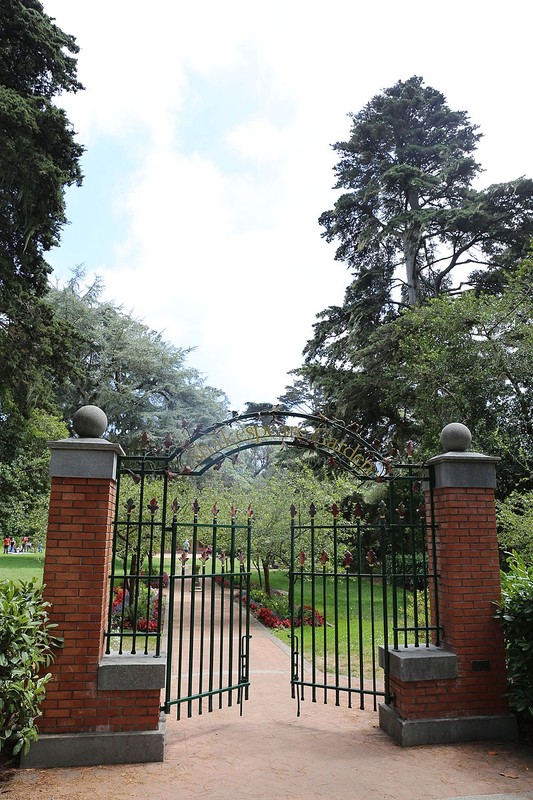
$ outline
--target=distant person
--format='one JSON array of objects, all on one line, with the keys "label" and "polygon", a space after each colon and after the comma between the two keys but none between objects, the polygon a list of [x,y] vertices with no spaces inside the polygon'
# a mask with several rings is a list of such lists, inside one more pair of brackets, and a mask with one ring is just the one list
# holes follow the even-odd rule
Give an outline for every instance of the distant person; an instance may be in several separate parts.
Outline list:
[{"label": "distant person", "polygon": [[189,553],[190,549],[190,544],[188,539],[187,538],[184,540],[183,547],[183,551],[187,554]]},{"label": "distant person", "polygon": [[28,541],[29,541],[27,536],[23,536],[21,542],[21,549],[23,553],[27,552],[28,546]]},{"label": "distant person", "polygon": [[16,552],[16,543],[14,537],[11,537],[10,540],[10,552],[12,553]]},{"label": "distant person", "polygon": [[10,538],[9,536],[5,536],[3,540],[4,550],[4,554],[8,554],[10,549]]}]

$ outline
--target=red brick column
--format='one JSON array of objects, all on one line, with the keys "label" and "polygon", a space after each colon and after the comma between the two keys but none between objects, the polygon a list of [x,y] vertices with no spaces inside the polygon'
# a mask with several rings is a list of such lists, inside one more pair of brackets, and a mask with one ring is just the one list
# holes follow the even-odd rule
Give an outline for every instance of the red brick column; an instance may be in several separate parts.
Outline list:
[{"label": "red brick column", "polygon": [[[151,656],[123,656],[119,660],[103,655],[108,603],[116,488],[116,463],[121,447],[98,438],[79,438],[50,443],[52,481],[44,571],[44,598],[51,604],[50,618],[57,625],[56,634],[64,639],[63,647],[57,650],[55,662],[49,668],[53,678],[48,682],[39,722],[40,737],[24,760],[23,766],[58,766],[155,760],[163,748],[159,738],[154,752],[142,731],[160,733],[160,695],[165,664]],[[134,732],[142,733],[135,739]]]},{"label": "red brick column", "polygon": [[450,448],[449,452],[431,459],[429,463],[433,478],[433,500],[438,580],[438,599],[442,635],[440,647],[389,651],[392,704],[382,715],[392,728],[389,732],[404,744],[515,737],[516,733],[515,719],[510,715],[505,695],[507,687],[503,635],[500,622],[494,618],[495,606],[501,599],[500,573],[494,497],[496,459],[465,451],[470,442],[470,434],[464,426],[452,425],[444,429],[441,441]]}]

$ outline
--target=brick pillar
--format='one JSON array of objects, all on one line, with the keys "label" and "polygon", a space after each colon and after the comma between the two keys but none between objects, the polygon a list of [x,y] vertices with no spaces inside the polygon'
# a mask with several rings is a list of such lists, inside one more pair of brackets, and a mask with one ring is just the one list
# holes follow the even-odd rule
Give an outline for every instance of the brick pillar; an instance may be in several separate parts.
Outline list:
[{"label": "brick pillar", "polygon": [[392,703],[380,708],[380,725],[403,745],[462,741],[476,739],[502,739],[516,737],[516,721],[510,713],[505,695],[507,688],[503,634],[500,622],[494,618],[495,606],[501,599],[500,573],[494,495],[497,459],[466,451],[472,439],[466,426],[451,424],[442,431],[441,442],[448,452],[430,459],[429,466],[433,476],[433,498],[440,621],[443,631],[440,647],[420,648],[409,647],[398,651],[389,651]]},{"label": "brick pillar", "polygon": [[116,487],[116,463],[121,447],[99,438],[108,423],[100,409],[88,406],[77,412],[77,430],[84,437],[51,442],[51,491],[44,571],[44,599],[51,604],[50,618],[57,625],[56,634],[64,639],[64,646],[57,651],[55,663],[47,670],[52,673],[38,724],[40,735],[21,765],[28,767],[49,767],[162,760],[164,735],[160,728],[160,694],[165,672],[164,660],[146,656],[122,656],[118,659],[103,654],[108,602]]}]

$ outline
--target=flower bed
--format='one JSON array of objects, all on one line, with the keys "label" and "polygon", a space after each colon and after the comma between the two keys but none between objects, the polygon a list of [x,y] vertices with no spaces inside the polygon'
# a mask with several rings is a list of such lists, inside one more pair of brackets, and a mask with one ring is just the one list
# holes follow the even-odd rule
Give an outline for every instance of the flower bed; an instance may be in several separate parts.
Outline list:
[{"label": "flower bed", "polygon": [[130,593],[122,586],[114,587],[114,599],[112,605],[112,615],[111,630],[122,630],[153,633],[158,632],[160,611],[159,594],[156,589],[147,586],[146,582],[139,585],[137,598],[130,602]]},{"label": "flower bed", "polygon": [[[291,616],[287,594],[277,591],[272,592],[270,596],[256,587],[252,587],[250,593],[250,610],[261,623],[270,628],[291,628]],[[317,609],[313,610],[311,606],[304,605],[303,608],[295,605],[294,612],[294,628],[304,625],[319,627],[324,626],[324,617]],[[241,599],[243,603],[248,602],[247,596],[243,594]]]}]

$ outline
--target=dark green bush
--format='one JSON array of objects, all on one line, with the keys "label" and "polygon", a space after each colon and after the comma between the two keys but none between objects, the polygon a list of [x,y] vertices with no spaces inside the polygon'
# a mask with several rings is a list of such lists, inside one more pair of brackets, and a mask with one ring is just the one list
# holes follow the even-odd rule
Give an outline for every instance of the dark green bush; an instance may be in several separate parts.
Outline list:
[{"label": "dark green bush", "polygon": [[527,567],[524,560],[514,551],[507,559],[508,570],[502,573],[502,603],[496,614],[502,619],[506,646],[509,687],[509,697],[512,707],[527,720],[533,720],[533,567]]},{"label": "dark green bush", "polygon": [[48,604],[43,602],[42,589],[32,582],[18,583],[0,580],[0,751],[5,748],[15,755],[22,751],[28,753],[31,742],[36,740],[38,735],[36,720],[40,715],[40,705],[45,696],[45,686],[52,675],[39,675],[41,668],[49,665],[53,659],[52,647],[59,645],[61,641],[53,636],[47,609]]}]

